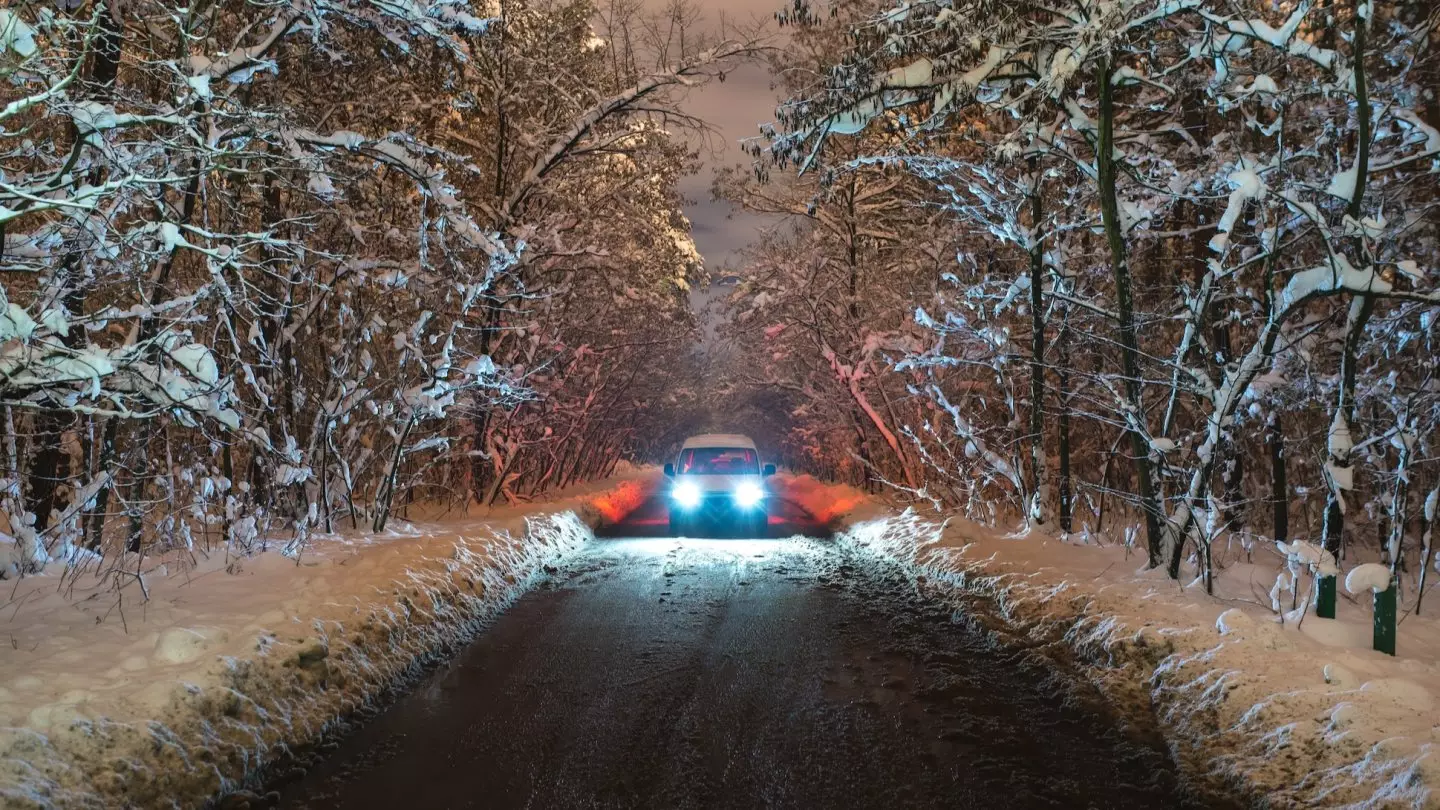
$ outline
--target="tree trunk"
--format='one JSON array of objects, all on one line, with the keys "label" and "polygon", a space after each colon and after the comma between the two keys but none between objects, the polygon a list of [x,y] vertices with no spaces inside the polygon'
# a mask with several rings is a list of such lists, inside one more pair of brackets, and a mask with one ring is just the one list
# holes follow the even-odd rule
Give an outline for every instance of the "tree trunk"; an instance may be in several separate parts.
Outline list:
[{"label": "tree trunk", "polygon": [[26,475],[29,485],[26,509],[34,515],[33,529],[38,535],[49,528],[51,515],[59,505],[59,492],[61,485],[70,479],[70,459],[63,446],[64,433],[73,422],[73,414],[62,411],[46,411],[37,415],[33,424],[37,442],[40,446]]},{"label": "tree trunk", "polygon": [[1030,472],[1028,517],[1039,525],[1045,522],[1045,498],[1044,487],[1046,460],[1044,444],[1044,423],[1045,379],[1044,375],[1045,327],[1043,292],[1043,255],[1041,239],[1041,228],[1043,213],[1041,194],[1043,185],[1037,159],[1029,159],[1031,216],[1029,254],[1031,329],[1030,390]]},{"label": "tree trunk", "polygon": [[1402,416],[1399,456],[1396,467],[1396,478],[1390,508],[1390,519],[1389,535],[1385,540],[1393,580],[1397,584],[1393,587],[1399,588],[1399,575],[1402,570],[1404,533],[1408,520],[1408,485],[1414,444],[1417,439],[1414,434],[1406,432]]},{"label": "tree trunk", "polygon": [[[63,449],[63,433],[73,422],[73,414],[60,412],[43,412],[36,418],[35,431],[40,447],[36,452],[30,475],[31,485],[27,508],[35,517],[34,530],[38,534],[49,528],[50,516],[57,505],[57,496],[60,483],[69,478],[69,460]],[[102,104],[113,98],[123,42],[121,25],[113,13],[115,7],[108,5],[96,16],[99,27],[89,68],[88,84],[92,98]],[[61,287],[66,289],[65,306],[74,316],[84,313],[83,279],[75,277],[75,260],[66,259],[59,270],[62,277]],[[81,330],[72,329],[62,342],[72,348],[79,347],[82,335]],[[104,181],[103,171],[97,167],[88,172],[86,179],[91,186],[98,186]],[[82,135],[73,124],[70,132],[77,144]]]},{"label": "tree trunk", "polygon": [[332,524],[331,501],[328,485],[329,479],[329,448],[330,420],[328,414],[324,414],[324,421],[322,425],[321,450],[320,452],[319,489],[323,519],[324,530],[327,534],[333,531]]},{"label": "tree trunk", "polygon": [[1288,498],[1287,465],[1284,453],[1284,434],[1276,414],[1272,412],[1267,420],[1266,433],[1272,471],[1271,500],[1273,519],[1272,539],[1276,542],[1286,542],[1288,538]]},{"label": "tree trunk", "polygon": [[1222,445],[1222,464],[1223,522],[1225,530],[1234,533],[1244,528],[1243,493],[1244,455],[1231,432]]},{"label": "tree trunk", "polygon": [[[1324,546],[1337,560],[1341,559],[1344,549],[1345,500],[1344,494],[1353,484],[1353,471],[1350,448],[1353,444],[1351,429],[1355,415],[1355,386],[1359,344],[1373,308],[1373,301],[1367,297],[1358,297],[1351,303],[1341,361],[1339,391],[1327,443],[1327,496],[1323,527]],[[1336,592],[1335,577],[1322,577],[1317,603],[1317,615],[1326,618],[1335,618]]]},{"label": "tree trunk", "polygon": [[1068,535],[1073,529],[1073,518],[1070,433],[1070,332],[1067,308],[1062,314],[1061,328],[1057,342],[1059,354],[1057,404],[1059,410],[1058,429],[1058,444],[1059,466],[1058,475],[1059,517],[1061,530]]},{"label": "tree trunk", "polygon": [[398,437],[390,465],[385,474],[375,500],[375,513],[372,523],[372,530],[377,533],[382,532],[387,524],[402,462],[404,458],[404,447],[415,422],[413,415],[407,422]]},{"label": "tree trunk", "polygon": [[1440,501],[1440,481],[1435,486],[1428,495],[1423,506],[1421,516],[1421,568],[1417,590],[1415,613],[1419,614],[1422,600],[1425,593],[1429,573],[1434,563],[1434,527],[1437,509],[1437,501]]},{"label": "tree trunk", "polygon": [[[1348,446],[1341,452],[1335,447],[1334,436],[1336,429],[1344,429],[1348,441],[1350,426],[1354,422],[1356,366],[1359,342],[1373,310],[1373,299],[1361,295],[1351,305],[1341,363],[1341,386],[1331,428],[1331,438],[1327,462],[1342,479],[1353,475]],[[1355,188],[1346,213],[1357,222],[1361,217],[1367,178],[1371,128],[1367,78],[1364,62],[1366,53],[1367,29],[1365,17],[1359,13],[1364,0],[1352,0],[1355,11],[1353,46],[1353,76],[1357,107],[1357,123]],[[1342,490],[1333,473],[1328,492],[1324,526],[1324,545],[1338,560],[1343,550],[1344,510]],[[1335,577],[1323,577],[1317,602],[1317,615],[1327,618],[1335,617],[1336,587]]]},{"label": "tree trunk", "polygon": [[858,370],[845,376],[848,388],[858,407],[870,420],[899,463],[907,486],[913,489],[918,487],[916,479],[906,460],[902,449],[896,437],[860,387]]},{"label": "tree trunk", "polygon": [[518,441],[504,456],[496,470],[495,478],[486,494],[483,505],[487,507],[492,506],[509,482],[508,478],[514,465],[520,454]]},{"label": "tree trunk", "polygon": [[[1153,482],[1148,440],[1143,425],[1145,417],[1140,374],[1138,338],[1134,318],[1132,284],[1125,239],[1119,218],[1114,138],[1115,117],[1111,65],[1108,59],[1101,59],[1098,76],[1100,104],[1096,152],[1099,198],[1103,224],[1110,250],[1112,272],[1116,285],[1119,327],[1126,406],[1130,412],[1126,417],[1133,467],[1137,480],[1141,508],[1146,522],[1148,561],[1150,567],[1159,567],[1163,558],[1163,538],[1160,509]],[[1179,574],[1172,570],[1172,578]]]},{"label": "tree trunk", "polygon": [[139,553],[143,550],[144,516],[142,509],[145,482],[148,471],[148,456],[149,432],[148,427],[141,430],[141,437],[138,442],[139,457],[135,463],[137,468],[133,474],[128,493],[126,506],[129,516],[126,550],[132,553]]},{"label": "tree trunk", "polygon": [[491,470],[486,453],[486,435],[491,421],[490,412],[487,408],[479,417],[472,420],[472,439],[473,449],[480,452],[470,458],[470,474],[471,496],[477,504],[483,502]]}]

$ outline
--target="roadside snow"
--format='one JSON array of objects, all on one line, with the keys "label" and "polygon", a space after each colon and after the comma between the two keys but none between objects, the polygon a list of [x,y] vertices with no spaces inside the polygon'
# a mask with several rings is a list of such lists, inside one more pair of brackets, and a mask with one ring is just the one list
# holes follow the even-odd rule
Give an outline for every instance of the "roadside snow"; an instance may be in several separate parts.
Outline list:
[{"label": "roadside snow", "polygon": [[628,469],[616,479],[571,490],[552,502],[445,521],[405,524],[382,535],[320,536],[298,561],[273,552],[243,559],[177,557],[144,561],[147,599],[133,580],[118,591],[112,581],[71,582],[51,573],[7,584],[0,600],[0,762],[0,805],[9,808],[91,808],[197,806],[218,794],[236,790],[284,750],[315,741],[332,724],[471,638],[487,621],[530,586],[545,564],[587,540],[592,528],[617,519],[642,501],[655,484],[654,470]]},{"label": "roadside snow", "polygon": [[873,501],[866,493],[848,486],[823,483],[808,475],[794,475],[781,472],[777,477],[786,498],[793,501],[803,508],[819,522],[831,528],[839,528],[843,523],[852,521],[858,510],[868,510],[870,514],[885,507]]},{"label": "roadside snow", "polygon": [[[1152,705],[1179,765],[1203,794],[1243,791],[1273,807],[1316,806],[1440,808],[1440,706],[1440,618],[1411,614],[1399,624],[1398,658],[1371,651],[1370,597],[1341,600],[1337,621],[1270,610],[1270,584],[1291,573],[1280,550],[1256,549],[1253,561],[1233,559],[1217,579],[1217,595],[1175,583],[1121,543],[1102,545],[1066,541],[1035,530],[1007,534],[964,520],[889,507],[842,487],[828,488],[833,522],[847,529],[840,540],[857,551],[903,565],[918,584],[961,598],[981,597],[995,604],[1006,625],[993,630],[1000,639],[1025,646],[1054,645],[1083,662],[1092,682],[1119,707]],[[801,478],[796,487],[808,502],[825,503],[827,486]]]}]

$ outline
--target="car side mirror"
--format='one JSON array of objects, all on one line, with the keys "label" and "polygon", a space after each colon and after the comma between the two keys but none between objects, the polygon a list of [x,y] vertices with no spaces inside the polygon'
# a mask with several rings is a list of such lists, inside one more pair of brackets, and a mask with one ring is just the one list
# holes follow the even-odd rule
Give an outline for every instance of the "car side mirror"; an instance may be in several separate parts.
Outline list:
[{"label": "car side mirror", "polygon": [[776,474],[776,466],[773,464],[766,464],[763,468],[763,475],[768,477]]},{"label": "car side mirror", "polygon": [[675,473],[675,469],[673,463],[666,463],[664,466],[664,475],[668,477],[674,477]]}]

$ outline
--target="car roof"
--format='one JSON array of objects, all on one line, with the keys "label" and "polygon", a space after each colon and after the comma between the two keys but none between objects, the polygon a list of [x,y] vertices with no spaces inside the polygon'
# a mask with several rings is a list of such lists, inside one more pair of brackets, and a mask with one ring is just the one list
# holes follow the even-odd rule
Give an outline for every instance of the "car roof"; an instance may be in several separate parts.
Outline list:
[{"label": "car roof", "polygon": [[734,448],[743,448],[756,449],[756,445],[749,437],[738,434],[703,434],[690,437],[683,444],[682,449],[701,447]]}]

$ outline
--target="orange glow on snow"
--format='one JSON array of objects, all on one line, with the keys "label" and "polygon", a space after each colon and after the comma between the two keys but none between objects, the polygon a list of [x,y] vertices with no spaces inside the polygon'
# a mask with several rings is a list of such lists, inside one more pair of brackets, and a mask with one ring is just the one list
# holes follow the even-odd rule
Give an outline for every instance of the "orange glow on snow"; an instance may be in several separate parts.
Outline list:
[{"label": "orange glow on snow", "polygon": [[633,480],[623,482],[618,486],[594,499],[591,504],[603,515],[607,523],[618,523],[644,503],[651,493],[651,487],[641,481]]},{"label": "orange glow on snow", "polygon": [[822,499],[812,497],[801,503],[815,518],[819,523],[826,524],[850,512],[860,505],[864,499],[862,496],[847,496]]},{"label": "orange glow on snow", "polygon": [[867,500],[867,496],[862,492],[847,486],[822,483],[807,475],[781,477],[777,482],[778,488],[786,498],[793,501],[809,513],[819,524],[828,525],[856,509]]}]

